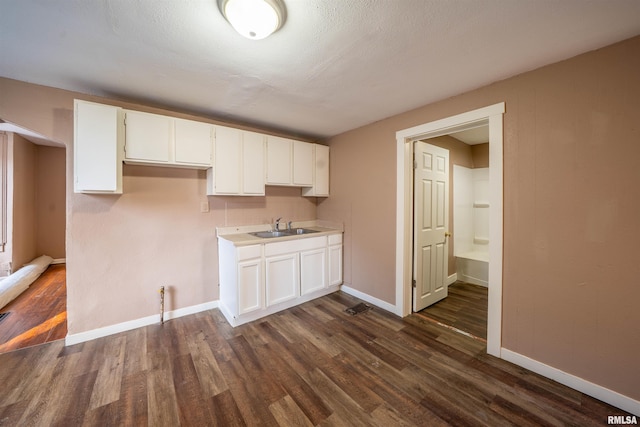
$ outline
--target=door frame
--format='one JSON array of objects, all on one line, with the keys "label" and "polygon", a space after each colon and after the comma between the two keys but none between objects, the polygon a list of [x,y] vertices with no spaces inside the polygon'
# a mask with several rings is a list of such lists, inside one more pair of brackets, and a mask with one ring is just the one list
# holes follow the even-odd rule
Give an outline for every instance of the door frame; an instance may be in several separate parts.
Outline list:
[{"label": "door frame", "polygon": [[395,314],[404,317],[412,313],[412,289],[413,259],[412,251],[413,227],[413,141],[440,136],[485,125],[489,125],[490,163],[490,203],[491,207],[489,245],[490,262],[489,267],[487,339],[487,353],[501,358],[502,304],[503,227],[503,115],[505,111],[505,103],[503,102],[402,130],[396,132],[397,187],[396,226],[396,293]]}]

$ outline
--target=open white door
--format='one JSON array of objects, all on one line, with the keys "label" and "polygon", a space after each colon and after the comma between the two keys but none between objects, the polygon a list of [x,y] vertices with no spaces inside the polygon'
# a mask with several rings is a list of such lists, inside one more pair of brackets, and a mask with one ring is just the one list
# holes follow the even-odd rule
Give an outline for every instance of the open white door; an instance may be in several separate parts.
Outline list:
[{"label": "open white door", "polygon": [[413,311],[419,311],[439,301],[447,296],[448,254],[448,241],[449,172],[449,151],[417,140],[414,144],[414,257],[413,277],[414,281],[413,298]]}]

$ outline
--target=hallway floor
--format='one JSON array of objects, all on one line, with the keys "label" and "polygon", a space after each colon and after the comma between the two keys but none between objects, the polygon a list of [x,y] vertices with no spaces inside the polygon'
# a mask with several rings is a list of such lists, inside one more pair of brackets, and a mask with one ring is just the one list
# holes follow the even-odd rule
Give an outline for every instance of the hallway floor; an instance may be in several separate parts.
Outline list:
[{"label": "hallway floor", "polygon": [[26,291],[0,310],[0,313],[11,313],[0,322],[0,354],[10,351],[63,339],[67,333],[66,292],[66,264],[56,264],[48,267],[45,271]]}]

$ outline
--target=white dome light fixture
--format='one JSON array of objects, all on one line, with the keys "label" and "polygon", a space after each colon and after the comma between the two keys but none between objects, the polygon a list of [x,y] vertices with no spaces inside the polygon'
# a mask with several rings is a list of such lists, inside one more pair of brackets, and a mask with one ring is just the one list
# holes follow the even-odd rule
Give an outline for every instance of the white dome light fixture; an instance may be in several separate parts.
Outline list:
[{"label": "white dome light fixture", "polygon": [[286,18],[286,10],[282,0],[218,0],[218,6],[223,15],[236,31],[245,37],[254,40],[264,39],[279,29],[283,24]]}]

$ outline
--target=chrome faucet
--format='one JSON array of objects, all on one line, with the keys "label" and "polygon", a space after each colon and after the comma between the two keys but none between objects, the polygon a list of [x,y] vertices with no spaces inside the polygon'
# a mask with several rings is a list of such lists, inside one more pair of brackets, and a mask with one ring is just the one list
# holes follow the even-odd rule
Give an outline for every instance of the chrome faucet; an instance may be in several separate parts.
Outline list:
[{"label": "chrome faucet", "polygon": [[280,224],[280,220],[283,218],[281,217],[280,217],[276,219],[275,224],[275,231],[281,231],[279,230]]}]

